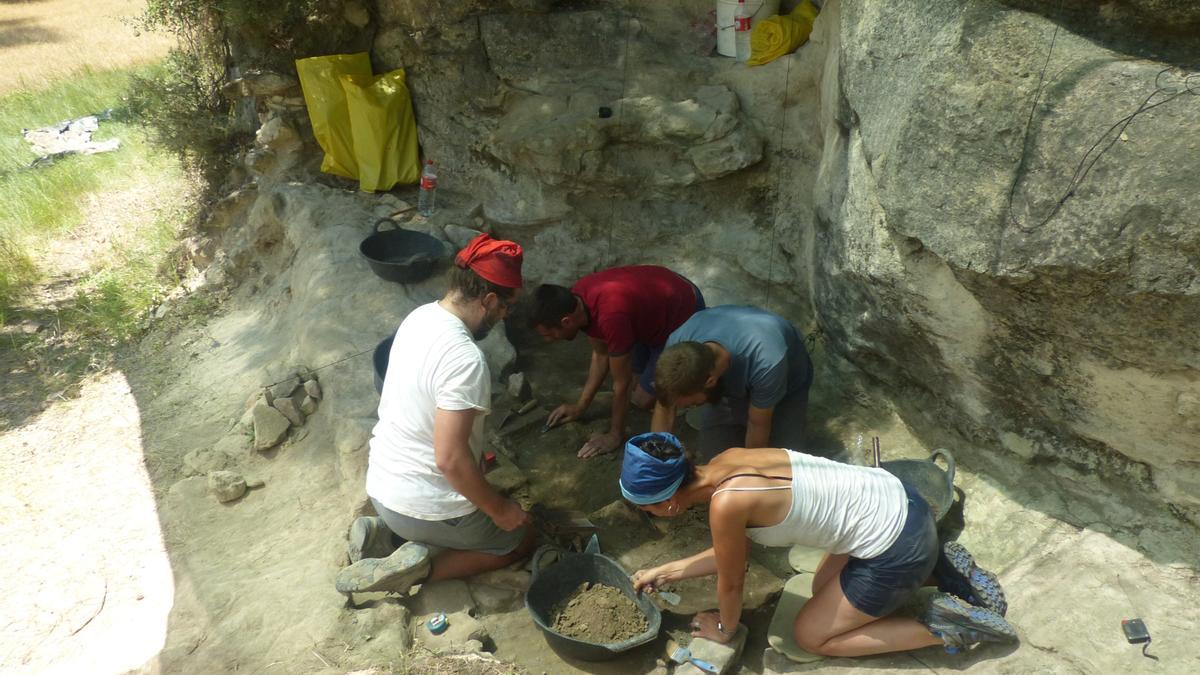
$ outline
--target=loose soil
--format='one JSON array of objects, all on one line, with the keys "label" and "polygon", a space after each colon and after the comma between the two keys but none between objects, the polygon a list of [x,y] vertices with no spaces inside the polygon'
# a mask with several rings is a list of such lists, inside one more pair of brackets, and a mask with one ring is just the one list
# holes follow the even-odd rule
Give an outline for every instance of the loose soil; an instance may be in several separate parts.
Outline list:
[{"label": "loose soil", "polygon": [[585,582],[556,610],[552,627],[557,632],[566,636],[599,644],[610,644],[624,641],[642,634],[648,629],[648,620],[638,607],[618,589],[610,586]]},{"label": "loose soil", "polygon": [[681,452],[680,448],[664,440],[652,439],[648,439],[639,443],[638,447],[647,454],[664,461],[677,457]]}]

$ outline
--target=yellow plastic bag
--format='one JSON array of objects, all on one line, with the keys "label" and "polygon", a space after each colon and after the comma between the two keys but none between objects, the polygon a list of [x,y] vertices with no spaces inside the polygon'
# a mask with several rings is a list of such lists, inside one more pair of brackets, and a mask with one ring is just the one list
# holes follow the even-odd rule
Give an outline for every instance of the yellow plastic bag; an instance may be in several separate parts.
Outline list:
[{"label": "yellow plastic bag", "polygon": [[359,167],[355,159],[349,114],[345,93],[339,78],[345,75],[370,78],[372,73],[369,56],[365,52],[354,54],[332,55],[296,60],[297,71],[315,138],[325,154],[321,168],[325,172],[353,179],[359,177]]},{"label": "yellow plastic bag", "polygon": [[763,19],[753,26],[751,34],[751,55],[747,62],[748,66],[762,65],[794,51],[807,41],[811,33],[815,19],[819,10],[808,0],[803,0],[789,15],[779,15]]},{"label": "yellow plastic bag", "polygon": [[354,157],[357,161],[360,189],[369,192],[388,190],[398,183],[409,184],[416,183],[420,176],[416,125],[404,69],[398,69],[377,77],[347,75],[341,76],[341,85],[344,90],[348,107]]}]

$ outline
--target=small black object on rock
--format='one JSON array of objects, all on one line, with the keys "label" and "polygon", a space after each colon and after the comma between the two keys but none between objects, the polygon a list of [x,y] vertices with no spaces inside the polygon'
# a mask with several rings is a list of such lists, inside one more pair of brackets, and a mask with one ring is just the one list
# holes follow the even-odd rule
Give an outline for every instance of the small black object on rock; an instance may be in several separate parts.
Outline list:
[{"label": "small black object on rock", "polygon": [[612,108],[605,106],[601,106],[598,110],[598,114],[599,118],[604,119],[610,118],[612,115]]}]

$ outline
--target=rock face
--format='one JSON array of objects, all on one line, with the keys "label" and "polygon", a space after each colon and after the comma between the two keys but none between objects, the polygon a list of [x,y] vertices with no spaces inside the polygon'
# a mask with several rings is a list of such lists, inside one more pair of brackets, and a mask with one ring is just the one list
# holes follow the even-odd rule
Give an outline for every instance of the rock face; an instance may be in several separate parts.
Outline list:
[{"label": "rock face", "polygon": [[[1123,59],[1120,54],[1060,28],[1044,83],[1039,76],[1056,26],[1038,15],[984,4],[965,11],[955,3],[875,3],[842,2],[835,79],[823,89],[842,94],[823,102],[822,121],[827,142],[818,197],[814,302],[836,350],[897,393],[910,419],[936,437],[942,428],[1034,460],[1052,459],[1155,489],[1195,519],[1200,512],[1200,438],[1187,427],[1194,420],[1185,402],[1197,394],[1200,343],[1189,335],[1199,322],[1200,201],[1190,194],[1187,176],[1200,167],[1197,141],[1165,140],[1200,122],[1200,107],[1169,97],[1184,89],[1164,64]],[[1144,102],[1163,104],[1115,128]],[[922,51],[910,53],[910,35],[924,35]]]},{"label": "rock face", "polygon": [[[1200,203],[1189,186],[1200,159],[1194,134],[1200,110],[1180,71],[1165,70],[1180,51],[1197,52],[1194,4],[1165,0],[1096,4],[1071,1],[1052,11],[1026,0],[865,2],[831,0],[825,4],[809,44],[793,55],[750,70],[724,59],[694,57],[683,19],[707,12],[708,3],[593,4],[586,10],[551,2],[501,3],[484,14],[481,4],[383,0],[373,54],[383,65],[407,67],[425,148],[447,174],[469,184],[488,223],[527,246],[525,273],[530,282],[568,283],[594,269],[615,264],[665,262],[697,281],[711,303],[748,302],[765,306],[826,337],[833,370],[856,368],[890,394],[922,437],[951,447],[965,441],[1039,462],[1050,460],[1156,491],[1182,513],[1200,522],[1200,343],[1190,334],[1200,322]],[[1136,40],[1110,36],[1127,19],[1147,28]],[[1144,104],[1127,126],[1112,127]]]}]

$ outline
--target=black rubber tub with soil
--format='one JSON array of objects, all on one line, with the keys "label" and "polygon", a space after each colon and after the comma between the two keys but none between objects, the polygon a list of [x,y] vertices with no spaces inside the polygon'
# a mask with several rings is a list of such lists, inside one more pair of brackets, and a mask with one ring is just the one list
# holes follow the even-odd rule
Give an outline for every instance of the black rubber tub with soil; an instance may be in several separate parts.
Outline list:
[{"label": "black rubber tub with soil", "polygon": [[[526,595],[526,607],[551,646],[563,656],[588,661],[607,660],[653,641],[659,634],[662,624],[661,611],[648,595],[635,593],[626,571],[615,561],[597,552],[565,553],[552,546],[543,546],[534,556],[533,577]],[[561,633],[555,626],[576,595],[582,591],[585,599],[575,607],[602,616],[605,608],[599,607],[595,596],[609,598],[600,604],[611,603],[626,614],[626,618],[602,625],[583,627],[577,623],[570,627],[560,624],[565,629],[582,637]],[[642,627],[640,632],[627,638],[609,642],[605,641],[609,635],[626,635],[630,624]],[[558,560],[543,568],[540,563],[550,553],[558,554]],[[621,595],[622,603],[606,593],[604,586]]]}]

